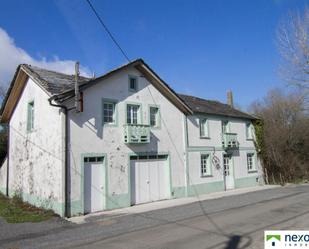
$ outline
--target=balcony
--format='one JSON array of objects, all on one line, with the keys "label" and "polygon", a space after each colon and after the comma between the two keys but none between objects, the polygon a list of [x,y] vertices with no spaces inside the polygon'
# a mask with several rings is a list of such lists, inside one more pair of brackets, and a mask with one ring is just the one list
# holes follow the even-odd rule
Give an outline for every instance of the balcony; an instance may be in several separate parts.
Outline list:
[{"label": "balcony", "polygon": [[124,139],[125,143],[130,144],[142,144],[149,143],[150,141],[150,127],[149,125],[133,124],[127,124],[125,125],[124,126]]},{"label": "balcony", "polygon": [[237,138],[237,134],[235,133],[226,133],[222,134],[222,145],[224,149],[235,149],[239,148],[239,143]]}]

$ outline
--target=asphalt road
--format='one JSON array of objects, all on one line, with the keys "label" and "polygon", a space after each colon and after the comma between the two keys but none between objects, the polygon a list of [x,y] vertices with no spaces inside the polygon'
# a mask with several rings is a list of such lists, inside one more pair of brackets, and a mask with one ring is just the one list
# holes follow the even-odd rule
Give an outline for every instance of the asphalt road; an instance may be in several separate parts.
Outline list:
[{"label": "asphalt road", "polygon": [[253,248],[263,248],[263,238],[264,230],[279,229],[290,229],[309,230],[309,185],[293,185],[285,187],[271,189],[234,196],[194,203],[176,207],[152,211],[145,213],[128,215],[117,217],[92,217],[89,223],[79,225],[58,221],[51,221],[46,224],[37,224],[42,228],[35,231],[33,224],[23,224],[23,229],[29,228],[28,232],[17,233],[13,231],[14,227],[21,230],[18,226],[7,227],[5,232],[0,229],[0,248],[7,248],[105,248],[121,249],[152,248],[164,249],[181,248],[189,249],[200,248],[224,248],[228,249]]}]

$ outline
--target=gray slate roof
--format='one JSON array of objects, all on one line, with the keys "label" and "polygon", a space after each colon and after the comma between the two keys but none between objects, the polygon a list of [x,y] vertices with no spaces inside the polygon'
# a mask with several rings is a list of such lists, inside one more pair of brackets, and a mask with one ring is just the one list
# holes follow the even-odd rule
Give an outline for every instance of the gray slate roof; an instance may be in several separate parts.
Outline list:
[{"label": "gray slate roof", "polygon": [[[24,64],[23,63],[23,68],[31,74],[34,78],[38,79],[39,83],[44,87],[44,89],[52,95],[57,95],[67,91],[70,90],[74,89],[75,76],[44,69],[35,66]],[[83,84],[90,81],[91,79],[84,77],[80,76],[79,79],[79,84]]]},{"label": "gray slate roof", "polygon": [[[52,95],[57,95],[65,93],[74,89],[74,75],[69,75],[49,70],[44,69],[34,66],[23,64],[22,67],[39,82],[44,89]],[[207,114],[218,115],[239,118],[252,119],[256,119],[255,117],[231,107],[229,105],[216,101],[203,99],[197,97],[180,94],[177,94],[184,103],[191,108],[194,113]],[[97,80],[105,77],[104,76],[119,71],[117,69],[95,79],[92,79],[80,76],[79,81],[80,85],[85,86]],[[118,68],[121,69],[122,67]]]},{"label": "gray slate roof", "polygon": [[208,100],[192,96],[180,94],[177,95],[191,108],[194,113],[206,114],[217,115],[232,117],[239,118],[252,119],[256,119],[255,117],[244,112],[238,110],[226,104],[220,103],[222,102],[212,100]]}]

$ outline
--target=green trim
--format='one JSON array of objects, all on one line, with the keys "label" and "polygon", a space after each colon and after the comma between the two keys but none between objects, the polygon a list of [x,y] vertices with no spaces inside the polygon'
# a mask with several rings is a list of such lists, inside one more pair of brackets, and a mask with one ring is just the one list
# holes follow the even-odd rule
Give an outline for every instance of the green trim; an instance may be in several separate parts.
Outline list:
[{"label": "green trim", "polygon": [[173,199],[174,198],[182,198],[187,196],[186,191],[186,187],[173,187],[172,192]]},{"label": "green trim", "polygon": [[[255,151],[247,151],[246,154],[246,159],[247,171],[249,174],[252,173],[256,173],[258,171],[257,168],[257,157]],[[253,167],[251,170],[249,170],[248,165],[248,156],[249,154],[252,155],[252,159]]]},{"label": "green trim", "polygon": [[[203,139],[210,139],[209,128],[209,119],[205,117],[203,117],[201,118],[200,116],[199,121],[199,126],[200,138]],[[202,133],[202,123],[200,122],[204,121],[202,122],[206,121],[206,133],[205,130],[205,126],[204,129],[205,134],[203,136]]]},{"label": "green trim", "polygon": [[257,182],[258,176],[250,176],[252,177],[247,177],[235,179],[235,188],[240,188],[251,187],[259,185],[259,184],[258,180]]},{"label": "green trim", "polygon": [[[200,177],[202,178],[213,177],[212,173],[213,173],[211,161],[212,161],[212,154],[210,153],[200,152]],[[201,161],[201,157],[204,155],[208,155],[207,162],[207,167],[208,165],[207,171],[208,171],[210,172],[204,175],[201,174],[201,166],[202,168]]]},{"label": "green trim", "polygon": [[[34,104],[34,100],[32,100],[27,103],[27,132],[29,133],[33,131],[34,129],[34,108],[35,108]],[[31,112],[31,108],[33,108],[33,112]]]},{"label": "green trim", "polygon": [[120,194],[108,195],[107,200],[107,204],[106,209],[108,210],[122,208],[131,206],[130,205],[130,197],[129,193],[122,193],[124,194]]},{"label": "green trim", "polygon": [[[102,110],[102,125],[106,127],[118,127],[118,100],[105,98],[102,98],[102,102],[101,106]],[[110,103],[114,105],[114,123],[105,123],[104,120],[104,103]]]},{"label": "green trim", "polygon": [[[188,151],[191,152],[208,151],[226,151],[221,147],[205,146],[190,146],[189,148],[188,146]],[[238,147],[240,148],[236,150],[246,151],[250,150],[255,151],[255,148],[253,147]]]},{"label": "green trim", "polygon": [[189,189],[189,196],[193,196],[198,195],[211,193],[215,192],[224,191],[224,182],[222,181],[214,181],[216,182],[211,182],[199,184],[191,185]]},{"label": "green trim", "polygon": [[[105,182],[104,201],[103,205],[102,210],[106,209],[107,204],[106,203],[108,192],[108,179],[107,154],[105,153],[85,153],[81,154],[81,169],[80,176],[81,174],[80,183],[80,209],[78,213],[82,213],[82,214],[86,213],[84,211],[84,158],[87,157],[103,157],[102,168],[103,172],[101,172],[105,174]],[[75,206],[74,208],[74,211],[78,210]],[[73,213],[74,216],[77,213]],[[71,211],[72,213],[72,208]]]},{"label": "green trim", "polygon": [[[157,129],[161,129],[161,110],[159,105],[149,104],[148,105],[148,123],[151,129],[153,130]],[[157,126],[151,126],[150,121],[150,109],[153,108],[158,108],[157,119]]]},{"label": "green trim", "polygon": [[214,114],[209,114],[197,113],[192,114],[194,115],[189,115],[187,116],[194,117],[198,117],[200,116],[208,118],[212,120],[217,120],[221,121],[223,120],[234,121],[238,122],[236,121],[242,122],[251,121],[251,119],[247,118],[239,118],[233,117],[222,115],[216,114],[218,115]]},{"label": "green trim", "polygon": [[[236,187],[235,178],[235,174],[234,159],[233,154],[234,153],[230,154],[226,152],[223,152],[222,155],[222,163],[223,175],[224,189],[227,190],[229,190],[226,187],[226,179],[224,167],[224,155],[230,155],[230,163],[232,164],[228,165],[231,167],[232,166],[232,170],[234,183],[233,185],[234,185],[232,189],[235,189]],[[231,172],[231,168],[229,170],[230,174]]]},{"label": "green trim", "polygon": [[27,202],[37,207],[40,207],[46,209],[50,209],[62,217],[64,217],[64,203],[57,201],[51,198],[50,199],[46,198],[44,198],[31,194],[28,193],[11,190],[9,192],[9,196],[12,197],[15,195],[21,197],[24,202]]},{"label": "green trim", "polygon": [[170,197],[171,199],[174,195],[173,191],[172,176],[171,164],[170,153],[168,152],[156,152],[158,153],[152,152],[131,152],[127,154],[128,162],[128,191],[129,201],[130,205],[132,205],[132,201],[131,184],[131,166],[130,164],[131,160],[131,156],[145,156],[158,155],[162,155],[167,156],[167,164],[170,182]]},{"label": "green trim", "polygon": [[[246,140],[252,141],[254,140],[253,137],[253,132],[254,134],[252,123],[250,122],[246,122],[245,124],[246,136]],[[251,137],[249,137],[248,128],[247,126],[249,125],[249,130],[251,130]]]},{"label": "green trim", "polygon": [[[137,92],[138,90],[138,77],[133,75],[128,75],[128,91],[131,92]],[[135,79],[136,81],[136,85],[135,89],[131,88],[130,85],[130,81],[131,79]]]},{"label": "green trim", "polygon": [[127,111],[128,105],[132,105],[139,106],[139,112],[138,117],[139,115],[139,120],[137,120],[137,124],[143,124],[143,113],[142,104],[137,102],[125,101],[125,107],[126,105],[125,114],[125,124],[129,124],[127,122]]},{"label": "green trim", "polygon": [[0,187],[0,192],[5,195],[6,195],[6,187]]},{"label": "green trim", "polygon": [[226,129],[226,131],[224,132],[229,133],[231,132],[231,123],[229,119],[225,118],[221,120],[221,130],[223,133],[223,128],[222,130],[223,126],[223,123],[226,122],[227,122]]}]

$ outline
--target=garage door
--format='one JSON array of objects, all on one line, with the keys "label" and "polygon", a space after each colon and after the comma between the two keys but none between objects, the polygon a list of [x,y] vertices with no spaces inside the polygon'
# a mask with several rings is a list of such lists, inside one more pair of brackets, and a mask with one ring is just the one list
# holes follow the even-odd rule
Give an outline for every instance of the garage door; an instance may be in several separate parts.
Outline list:
[{"label": "garage door", "polygon": [[167,156],[160,155],[151,156],[145,157],[144,156],[131,158],[131,175],[131,205],[137,204],[151,202],[170,198],[170,183],[169,170]]}]

